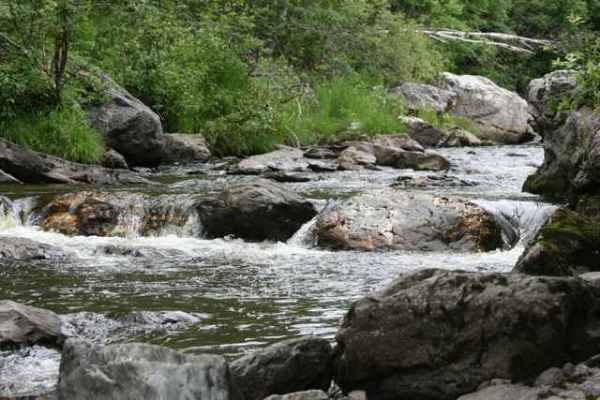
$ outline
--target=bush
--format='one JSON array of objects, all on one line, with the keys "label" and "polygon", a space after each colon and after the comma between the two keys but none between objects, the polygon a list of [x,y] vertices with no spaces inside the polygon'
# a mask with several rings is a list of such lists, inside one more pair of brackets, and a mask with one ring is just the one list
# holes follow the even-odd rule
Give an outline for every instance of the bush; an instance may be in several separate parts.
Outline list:
[{"label": "bush", "polygon": [[288,104],[281,114],[279,124],[289,143],[303,145],[323,143],[331,143],[360,137],[366,135],[390,134],[405,132],[405,127],[398,118],[403,113],[402,104],[388,97],[383,87],[372,88],[356,77],[341,77],[330,81],[320,82],[315,86],[314,95],[305,101],[298,101]]},{"label": "bush", "polygon": [[100,160],[104,151],[104,145],[101,134],[89,126],[85,113],[78,105],[74,105],[47,112],[23,113],[6,120],[0,121],[0,136],[10,141],[24,146],[33,150],[58,156],[73,161],[85,163],[94,163]]}]

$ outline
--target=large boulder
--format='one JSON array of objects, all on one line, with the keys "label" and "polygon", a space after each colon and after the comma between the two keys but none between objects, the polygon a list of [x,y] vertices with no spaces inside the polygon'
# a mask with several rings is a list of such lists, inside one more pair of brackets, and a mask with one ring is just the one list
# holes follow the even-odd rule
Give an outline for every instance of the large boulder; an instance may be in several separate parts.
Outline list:
[{"label": "large boulder", "polygon": [[491,213],[468,201],[395,190],[381,190],[360,195],[327,207],[319,214],[314,230],[316,241],[320,247],[343,250],[375,250],[388,249],[430,251],[443,251],[450,250],[467,252],[474,251],[487,251],[510,246],[503,239],[503,228]]},{"label": "large boulder", "polygon": [[545,75],[544,77],[537,79],[531,81],[528,87],[528,94],[527,99],[531,107],[532,114],[534,118],[535,128],[542,136],[559,128],[564,122],[569,113],[560,109],[562,101],[567,100],[575,94],[577,83],[577,71],[571,70],[557,70]]},{"label": "large boulder", "polygon": [[0,259],[9,260],[27,261],[42,260],[63,260],[71,257],[66,252],[58,247],[34,241],[29,239],[23,238],[10,237],[0,236]]},{"label": "large boulder", "polygon": [[457,75],[449,73],[443,73],[440,85],[443,89],[453,92],[456,96],[456,100],[450,111],[451,113],[468,119],[474,122],[479,128],[478,136],[482,139],[507,144],[518,144],[532,140],[534,136],[530,123],[532,117],[529,111],[528,103],[517,94],[499,86],[489,79],[481,76],[463,75]]},{"label": "large boulder", "polygon": [[594,194],[600,194],[600,114],[588,108],[583,108],[571,113],[563,126],[559,129],[546,132],[544,139],[545,160],[543,164],[536,172],[528,178],[524,186],[525,191],[552,197],[572,197],[581,193]]},{"label": "large boulder", "polygon": [[242,160],[230,170],[230,173],[245,175],[259,175],[270,171],[293,172],[303,172],[308,171],[309,164],[304,158],[304,154],[302,150],[289,147],[281,147],[280,149],[267,153],[246,158]]},{"label": "large boulder", "polygon": [[143,103],[117,84],[105,74],[101,74],[100,78],[104,86],[103,95],[106,100],[89,108],[88,113],[90,124],[104,135],[107,146],[114,149],[124,156],[131,166],[156,166],[163,160],[166,141],[159,116]]},{"label": "large boulder", "polygon": [[247,240],[260,241],[266,240],[285,241],[291,237],[305,223],[311,220],[317,213],[313,204],[298,194],[289,190],[285,186],[263,179],[258,179],[253,182],[230,186],[222,192],[200,202],[196,207],[206,236],[210,238],[222,237],[233,235]]},{"label": "large boulder", "polygon": [[573,276],[594,271],[600,271],[600,226],[599,221],[565,208],[556,211],[543,226],[518,261],[514,269],[515,272],[533,275],[564,276]]},{"label": "large boulder", "polygon": [[50,311],[25,305],[7,300],[2,300],[0,303],[0,348],[4,346],[25,345],[32,345],[36,344],[54,347],[60,347],[64,341],[65,337],[61,330],[62,323],[58,315]]},{"label": "large boulder", "polygon": [[[68,235],[97,236],[132,236],[141,235],[145,236],[158,235],[164,230],[185,229],[188,223],[193,223],[196,215],[195,206],[201,197],[186,195],[163,195],[159,196],[126,192],[88,192],[84,191],[56,196],[45,204],[41,204],[33,213],[35,222],[45,230],[58,232]],[[193,231],[194,226],[188,228]]]},{"label": "large boulder", "polygon": [[167,134],[166,138],[165,155],[162,162],[182,162],[205,161],[209,160],[211,156],[211,153],[207,146],[206,142],[203,136],[198,134]]},{"label": "large boulder", "polygon": [[414,112],[421,110],[430,110],[439,113],[443,113],[449,111],[453,106],[456,100],[457,95],[453,92],[430,85],[417,83],[405,82],[393,89],[392,93],[400,96],[404,101],[405,106],[408,111]]},{"label": "large boulder", "polygon": [[426,270],[400,276],[386,288],[354,303],[346,316],[336,337],[339,347],[336,365],[336,381],[344,391],[366,390],[368,399],[387,400],[408,399],[431,400],[453,400],[461,395],[475,391],[482,383],[496,378],[520,382],[529,380],[549,367],[563,365],[566,361],[580,362],[597,353],[600,348],[599,314],[600,308],[600,289],[576,278],[562,278],[534,277],[515,274],[485,274],[438,270]]},{"label": "large boulder", "polygon": [[70,162],[60,158],[35,152],[0,138],[0,169],[22,182],[35,184],[48,183],[61,183],[65,184],[82,183],[96,185],[135,184],[148,184],[152,183],[137,174],[127,170],[114,170],[92,165],[87,165]]},{"label": "large boulder", "polygon": [[272,345],[264,349],[243,357],[231,363],[231,371],[246,400],[261,400],[271,395],[280,395],[309,390],[327,390],[331,384],[332,372],[332,362],[333,349],[325,339],[308,338],[293,339]]},{"label": "large boulder", "polygon": [[166,399],[181,400],[191,399],[214,400],[242,400],[239,392],[232,381],[227,363],[223,357],[212,355],[187,355],[162,347],[135,343],[107,346],[103,347],[76,340],[68,340],[65,345],[61,362],[58,389],[58,398],[62,400],[75,400],[92,399],[96,400],[131,399],[162,400]]}]

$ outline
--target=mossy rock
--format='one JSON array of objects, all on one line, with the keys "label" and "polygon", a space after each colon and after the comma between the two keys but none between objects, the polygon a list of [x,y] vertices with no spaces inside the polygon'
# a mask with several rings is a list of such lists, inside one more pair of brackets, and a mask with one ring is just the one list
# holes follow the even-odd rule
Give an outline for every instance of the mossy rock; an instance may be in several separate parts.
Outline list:
[{"label": "mossy rock", "polygon": [[570,276],[592,271],[600,271],[600,218],[589,217],[567,209],[563,208],[556,211],[542,228],[534,240],[526,250],[517,263],[514,272],[518,272],[533,275]]}]

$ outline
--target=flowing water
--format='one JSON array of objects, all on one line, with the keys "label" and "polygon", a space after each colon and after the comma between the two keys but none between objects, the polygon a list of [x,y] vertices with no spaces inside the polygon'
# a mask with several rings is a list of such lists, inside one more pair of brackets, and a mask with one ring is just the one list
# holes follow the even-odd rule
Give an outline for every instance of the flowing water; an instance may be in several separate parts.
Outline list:
[{"label": "flowing water", "polygon": [[[0,297],[53,310],[61,315],[68,333],[101,343],[140,341],[168,346],[190,353],[211,352],[234,356],[282,339],[304,335],[317,335],[332,340],[341,319],[352,301],[386,284],[403,272],[424,268],[438,268],[509,272],[522,252],[524,244],[535,232],[554,208],[534,196],[520,192],[524,180],[543,161],[543,149],[536,145],[448,149],[440,151],[453,162],[449,174],[460,184],[426,186],[417,190],[471,199],[486,208],[497,211],[521,231],[521,242],[511,250],[476,254],[393,252],[332,252],[312,248],[307,225],[286,243],[249,243],[235,239],[202,239],[202,228],[194,215],[190,215],[184,228],[174,229],[166,226],[151,237],[140,237],[139,222],[142,210],[134,206],[120,221],[127,233],[122,237],[71,237],[39,230],[29,212],[36,197],[83,189],[57,186],[37,187],[0,187],[0,193],[16,199],[14,210],[0,210],[0,236],[22,237],[61,247],[72,256],[73,261],[20,263],[0,260]],[[0,352],[0,397],[46,392],[55,385],[60,357],[59,352],[37,347]],[[372,189],[390,187],[400,176],[425,177],[432,173],[384,169],[380,171],[344,172],[313,174],[311,182],[287,184],[322,207],[331,199],[339,199]],[[127,192],[144,191],[167,193],[179,198],[220,188],[232,183],[254,178],[228,176],[210,164],[170,168],[147,174],[162,183],[152,188],[128,188]]]}]

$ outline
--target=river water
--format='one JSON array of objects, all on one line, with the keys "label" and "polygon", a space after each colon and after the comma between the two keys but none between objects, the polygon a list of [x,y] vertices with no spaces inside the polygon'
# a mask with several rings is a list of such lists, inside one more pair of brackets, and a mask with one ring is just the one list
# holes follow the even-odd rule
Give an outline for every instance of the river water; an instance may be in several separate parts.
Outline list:
[{"label": "river water", "polygon": [[[394,252],[332,252],[312,248],[304,227],[288,243],[252,243],[231,239],[204,240],[197,222],[192,218],[183,230],[166,228],[155,237],[140,237],[136,227],[137,216],[134,211],[124,223],[130,231],[126,237],[70,237],[40,230],[26,218],[29,205],[36,196],[84,189],[58,186],[32,187],[0,187],[0,193],[13,198],[23,220],[0,214],[0,236],[22,237],[58,246],[75,256],[73,262],[48,263],[40,262],[25,264],[0,260],[0,297],[53,310],[61,315],[68,333],[100,343],[139,341],[168,346],[190,353],[208,352],[236,356],[276,341],[302,335],[316,335],[333,340],[339,322],[353,300],[384,286],[401,273],[423,268],[439,268],[509,272],[523,250],[524,243],[533,235],[554,207],[521,190],[523,182],[543,160],[543,149],[538,145],[494,147],[445,149],[440,151],[453,163],[448,175],[456,178],[460,184],[427,186],[413,190],[471,199],[486,208],[496,210],[519,226],[522,240],[513,250],[477,254]],[[21,396],[51,391],[56,382],[60,357],[57,351],[36,347],[0,352],[0,396]],[[431,173],[384,169],[380,171],[344,172],[313,174],[311,182],[285,184],[305,195],[321,208],[327,201],[392,185],[400,176],[417,177],[436,175]],[[211,164],[167,168],[148,175],[162,183],[152,188],[127,188],[127,191],[148,191],[184,195],[206,191],[251,178],[227,176]],[[128,251],[110,252],[107,248],[120,248]]]}]

